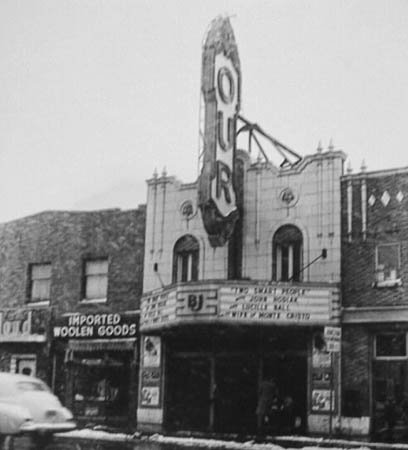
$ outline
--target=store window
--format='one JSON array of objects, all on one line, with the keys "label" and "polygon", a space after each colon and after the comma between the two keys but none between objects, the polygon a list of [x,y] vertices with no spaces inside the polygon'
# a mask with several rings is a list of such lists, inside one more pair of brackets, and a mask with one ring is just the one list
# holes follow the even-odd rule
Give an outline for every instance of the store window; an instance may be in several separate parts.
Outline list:
[{"label": "store window", "polygon": [[45,263],[43,264],[34,264],[30,265],[29,296],[29,302],[37,302],[50,301],[51,271],[51,263]]},{"label": "store window", "polygon": [[272,279],[275,281],[301,281],[301,271],[303,255],[303,239],[302,234],[298,228],[292,225],[285,225],[278,229],[273,238],[273,270]]},{"label": "store window", "polygon": [[394,358],[398,357],[405,358],[407,355],[407,351],[406,334],[403,332],[399,333],[393,333],[379,334],[375,336],[375,358]]},{"label": "store window", "polygon": [[177,241],[174,247],[173,258],[173,283],[199,280],[198,279],[199,251],[199,244],[196,238],[191,235],[185,235]]},{"label": "store window", "polygon": [[387,423],[391,413],[395,424],[395,428],[403,429],[406,425],[406,414],[408,406],[408,386],[406,381],[408,378],[408,361],[406,335],[405,331],[379,333],[374,336],[374,357],[372,369],[373,383],[374,413],[374,433],[380,432],[387,428]]},{"label": "store window", "polygon": [[106,352],[95,352],[91,354],[86,352],[84,353],[76,353],[74,360],[74,375],[73,379],[74,383],[73,389],[74,395],[74,411],[76,416],[91,418],[106,418],[114,416],[125,416],[128,414],[129,400],[130,356],[125,352],[118,353]]},{"label": "store window", "polygon": [[106,301],[107,296],[108,278],[108,259],[99,259],[97,260],[89,260],[85,262],[85,277],[84,300],[97,301]]},{"label": "store window", "polygon": [[377,246],[376,251],[376,282],[377,287],[401,285],[400,276],[400,248],[399,244],[382,244]]}]

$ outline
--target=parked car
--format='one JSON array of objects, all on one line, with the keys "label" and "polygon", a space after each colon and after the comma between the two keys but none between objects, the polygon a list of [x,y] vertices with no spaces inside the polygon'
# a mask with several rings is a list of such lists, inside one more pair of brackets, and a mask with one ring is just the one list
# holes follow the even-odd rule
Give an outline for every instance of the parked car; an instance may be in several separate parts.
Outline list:
[{"label": "parked car", "polygon": [[30,376],[25,375],[0,372],[0,435],[14,435],[22,433],[34,433],[40,435],[48,435],[53,433],[72,430],[76,428],[72,413],[67,408],[63,407],[57,397],[53,394],[48,386],[40,379]]}]

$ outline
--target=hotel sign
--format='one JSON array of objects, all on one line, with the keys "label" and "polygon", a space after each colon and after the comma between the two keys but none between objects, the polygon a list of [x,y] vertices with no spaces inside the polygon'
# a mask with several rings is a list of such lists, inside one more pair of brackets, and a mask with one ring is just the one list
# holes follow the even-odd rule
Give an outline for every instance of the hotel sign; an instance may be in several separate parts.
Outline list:
[{"label": "hotel sign", "polygon": [[223,322],[260,323],[318,325],[332,324],[337,322],[338,318],[336,314],[339,303],[339,292],[337,287],[313,286],[291,286],[251,284],[225,284],[203,283],[194,287],[190,286],[180,286],[143,297],[141,305],[141,329],[155,329],[165,326],[188,322]]},{"label": "hotel sign", "polygon": [[223,246],[232,235],[238,214],[234,184],[234,167],[236,140],[236,120],[240,105],[240,65],[237,48],[232,28],[228,19],[219,17],[214,21],[207,35],[203,50],[202,77],[202,89],[205,106],[204,145],[203,165],[199,180],[199,206],[202,212],[204,226],[208,234],[210,244],[214,247]]}]

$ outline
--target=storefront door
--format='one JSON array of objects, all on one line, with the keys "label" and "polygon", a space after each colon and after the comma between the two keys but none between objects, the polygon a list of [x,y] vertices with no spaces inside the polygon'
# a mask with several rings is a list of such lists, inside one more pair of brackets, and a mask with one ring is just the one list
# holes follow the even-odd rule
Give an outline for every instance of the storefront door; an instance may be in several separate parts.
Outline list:
[{"label": "storefront door", "polygon": [[[407,361],[375,361],[373,370],[374,382],[374,423],[375,433],[381,438],[392,439],[397,437],[400,438],[402,433],[405,441],[408,436],[408,378]],[[388,424],[390,420],[394,425],[394,430],[390,430]],[[387,435],[394,432],[395,436],[389,436]]]},{"label": "storefront door", "polygon": [[375,335],[374,342],[373,383],[373,431],[378,439],[408,441],[408,367],[407,336],[406,332],[397,330],[390,332],[381,332]]}]

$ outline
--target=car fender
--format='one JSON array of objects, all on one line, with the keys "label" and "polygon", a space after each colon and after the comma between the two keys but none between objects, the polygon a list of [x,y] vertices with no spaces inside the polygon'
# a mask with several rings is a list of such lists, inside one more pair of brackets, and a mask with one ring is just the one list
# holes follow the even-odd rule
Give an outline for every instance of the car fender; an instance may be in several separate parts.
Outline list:
[{"label": "car fender", "polygon": [[23,407],[19,405],[14,405],[7,403],[0,402],[0,434],[18,434],[21,430],[22,425],[33,420],[32,416],[28,410],[28,409]]}]

